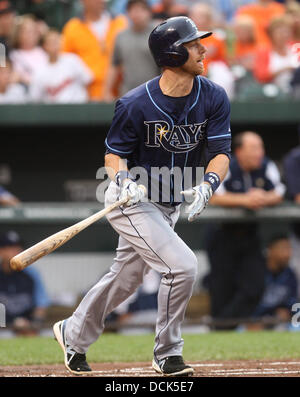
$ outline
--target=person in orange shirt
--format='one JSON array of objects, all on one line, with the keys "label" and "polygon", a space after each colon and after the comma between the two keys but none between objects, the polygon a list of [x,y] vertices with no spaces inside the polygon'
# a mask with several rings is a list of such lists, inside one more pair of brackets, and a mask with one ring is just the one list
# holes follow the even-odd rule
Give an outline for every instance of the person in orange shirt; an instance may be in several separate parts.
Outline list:
[{"label": "person in orange shirt", "polygon": [[255,27],[254,22],[252,18],[245,15],[246,16],[240,16],[235,18],[233,25],[234,39],[231,57],[230,62],[231,65],[240,65],[244,67],[247,71],[252,71],[254,66],[254,61],[256,52],[258,48],[258,45],[255,34]]},{"label": "person in orange shirt", "polygon": [[83,14],[82,18],[72,18],[65,26],[63,30],[63,41],[62,50],[66,52],[71,52],[77,54],[87,65],[92,71],[95,77],[94,81],[89,85],[88,89],[89,95],[91,100],[102,100],[104,84],[108,71],[116,37],[119,32],[127,27],[127,20],[125,16],[118,16],[114,18],[105,10],[105,0],[81,0],[83,4]]},{"label": "person in orange shirt", "polygon": [[[225,40],[214,33],[214,34],[206,38],[204,43],[207,51],[203,64],[205,69],[205,73],[207,74],[209,65],[212,62],[220,61],[226,63],[226,47]],[[213,9],[207,4],[203,3],[196,3],[190,8],[189,12],[189,16],[195,23],[197,27],[200,31],[213,31],[214,27]]]},{"label": "person in orange shirt", "polygon": [[259,45],[270,44],[270,40],[267,33],[267,28],[274,17],[283,15],[285,12],[285,6],[275,1],[271,0],[257,0],[257,2],[252,4],[241,6],[237,11],[237,16],[246,15],[254,19],[255,27],[255,32]]}]

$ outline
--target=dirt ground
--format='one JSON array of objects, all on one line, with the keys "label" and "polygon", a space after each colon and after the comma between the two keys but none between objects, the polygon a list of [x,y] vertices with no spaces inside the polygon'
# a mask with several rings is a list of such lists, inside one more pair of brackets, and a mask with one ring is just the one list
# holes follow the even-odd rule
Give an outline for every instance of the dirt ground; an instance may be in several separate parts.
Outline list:
[{"label": "dirt ground", "polygon": [[[200,362],[188,363],[194,367],[195,371],[194,377],[287,377],[300,377],[300,361],[284,360],[271,361],[267,360],[254,361],[250,361]],[[93,371],[89,376],[98,377],[153,377],[158,376],[152,368],[150,362],[138,362],[136,363],[90,363]],[[42,365],[20,366],[0,366],[0,377],[65,377],[74,376],[67,372],[64,365]]]}]

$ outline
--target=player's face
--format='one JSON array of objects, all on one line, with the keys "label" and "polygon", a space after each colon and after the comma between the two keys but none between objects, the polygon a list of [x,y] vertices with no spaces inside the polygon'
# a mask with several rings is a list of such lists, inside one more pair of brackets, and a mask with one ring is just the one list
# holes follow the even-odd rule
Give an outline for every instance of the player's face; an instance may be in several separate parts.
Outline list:
[{"label": "player's face", "polygon": [[187,50],[189,54],[189,57],[187,61],[182,67],[183,70],[195,76],[203,74],[204,70],[203,61],[205,57],[206,49],[202,44],[200,39],[197,39],[192,41],[185,44],[184,45]]}]

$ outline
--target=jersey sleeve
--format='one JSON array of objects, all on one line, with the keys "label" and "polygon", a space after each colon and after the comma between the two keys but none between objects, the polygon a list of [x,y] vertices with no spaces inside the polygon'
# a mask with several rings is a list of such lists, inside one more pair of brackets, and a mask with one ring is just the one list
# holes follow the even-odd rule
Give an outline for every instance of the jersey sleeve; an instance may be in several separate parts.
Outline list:
[{"label": "jersey sleeve", "polygon": [[105,142],[106,150],[106,154],[111,153],[115,154],[123,158],[127,158],[135,149],[137,145],[139,140],[138,135],[129,116],[126,108],[122,102],[119,99],[116,103],[115,112],[112,122],[111,126],[107,135]]},{"label": "jersey sleeve", "polygon": [[209,161],[214,157],[219,154],[226,154],[230,159],[231,149],[231,140],[230,117],[230,103],[226,93],[223,88],[219,87],[217,92],[214,97],[211,103],[211,107],[210,116],[208,120],[207,129],[207,133],[208,153]]}]

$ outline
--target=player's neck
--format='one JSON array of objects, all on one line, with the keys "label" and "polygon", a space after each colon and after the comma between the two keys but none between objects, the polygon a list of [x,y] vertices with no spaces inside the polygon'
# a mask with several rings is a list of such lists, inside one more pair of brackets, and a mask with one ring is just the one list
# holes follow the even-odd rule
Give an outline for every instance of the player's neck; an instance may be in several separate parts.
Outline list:
[{"label": "player's neck", "polygon": [[175,97],[180,97],[188,95],[192,90],[194,82],[194,78],[191,74],[185,73],[180,72],[175,69],[165,69],[159,81],[159,85],[164,95]]}]

